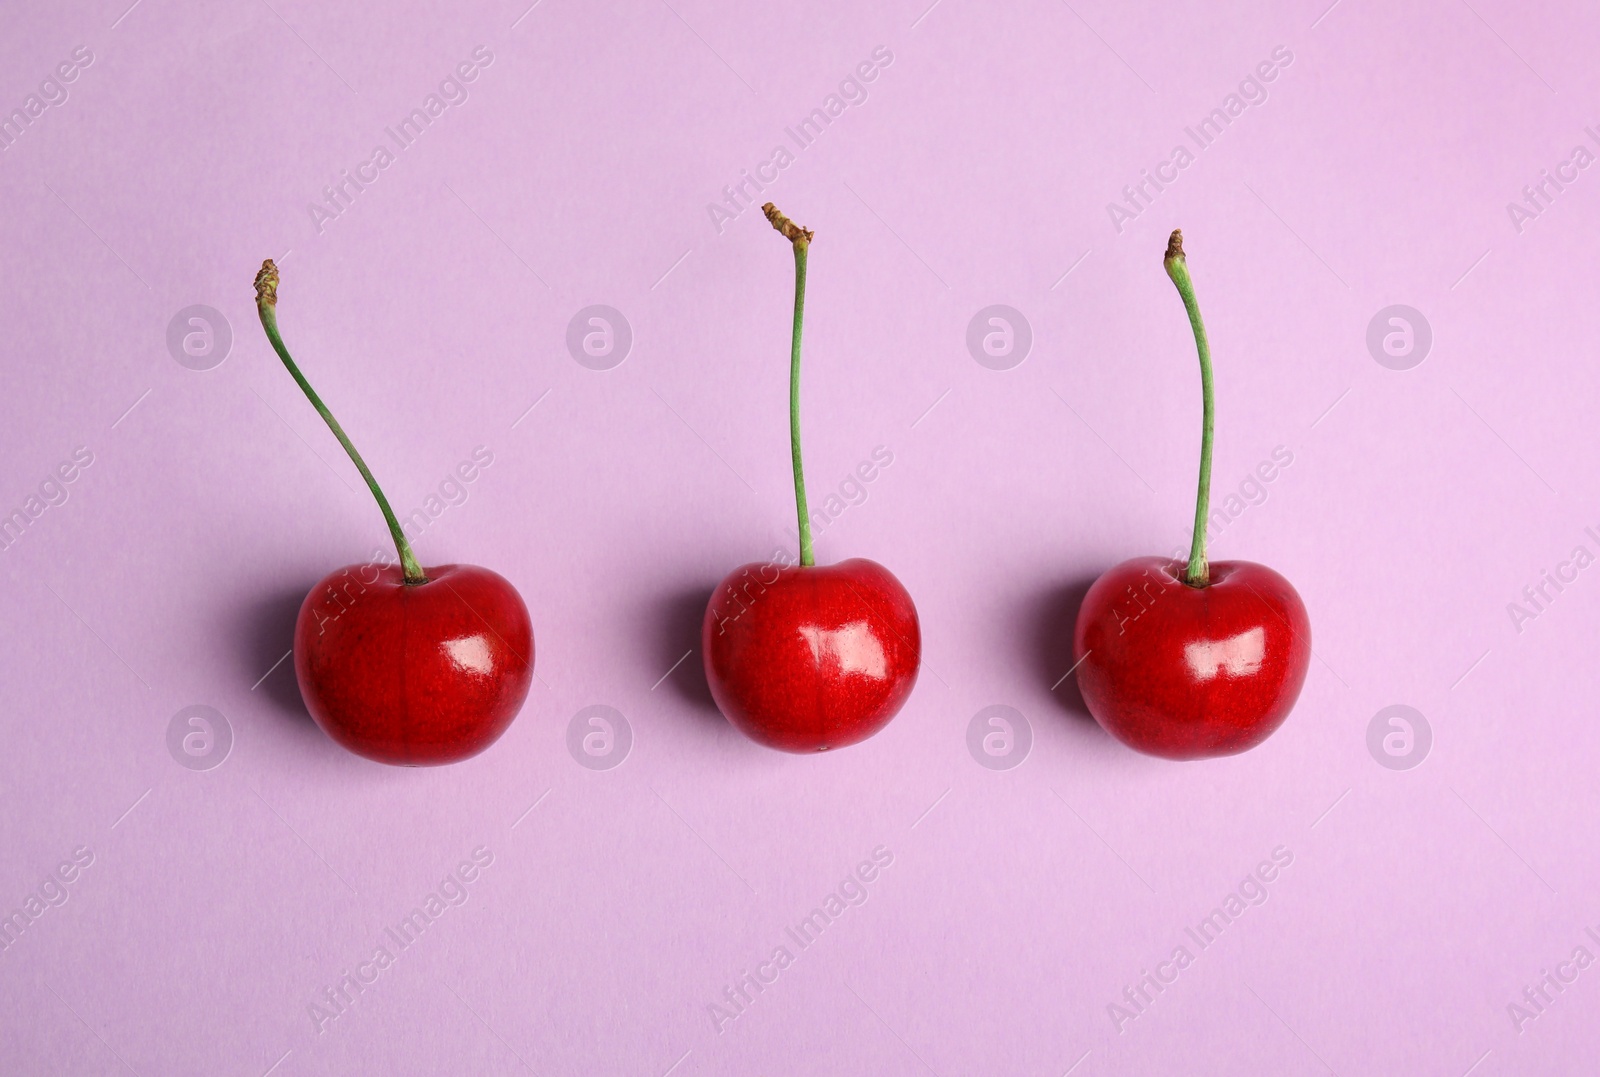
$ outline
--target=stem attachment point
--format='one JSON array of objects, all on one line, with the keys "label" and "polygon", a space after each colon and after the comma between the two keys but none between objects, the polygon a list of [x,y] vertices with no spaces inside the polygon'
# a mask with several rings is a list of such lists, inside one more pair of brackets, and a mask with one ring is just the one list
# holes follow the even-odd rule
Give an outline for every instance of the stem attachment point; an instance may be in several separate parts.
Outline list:
[{"label": "stem attachment point", "polygon": [[797,246],[808,245],[814,237],[814,232],[797,225],[779,211],[772,202],[768,202],[762,206],[763,213],[776,230]]}]

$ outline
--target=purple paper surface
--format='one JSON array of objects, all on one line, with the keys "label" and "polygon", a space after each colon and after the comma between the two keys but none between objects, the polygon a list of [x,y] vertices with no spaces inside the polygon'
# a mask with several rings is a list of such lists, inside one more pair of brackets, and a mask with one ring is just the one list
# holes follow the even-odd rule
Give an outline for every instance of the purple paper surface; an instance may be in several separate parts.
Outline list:
[{"label": "purple paper surface", "polygon": [[[21,1074],[1149,1074],[1544,1074],[1593,1072],[1600,979],[1600,726],[1596,280],[1600,275],[1600,8],[1574,3],[933,3],[344,4],[70,1],[0,11],[0,324],[6,328],[0,445],[6,635],[0,776],[0,1070]],[[250,283],[263,257],[281,263],[280,324],[301,365],[381,479],[425,563],[475,562],[507,576],[531,609],[539,673],[521,716],[491,751],[449,769],[388,769],[342,752],[305,715],[287,654],[296,607],[313,581],[388,544],[370,494],[261,335]],[[1217,363],[1213,557],[1263,561],[1293,580],[1310,610],[1316,657],[1295,714],[1264,746],[1230,759],[1178,765],[1130,753],[1086,716],[1068,669],[1077,599],[1114,562],[1187,545],[1201,413],[1193,340],[1160,256],[1181,225]],[[758,211],[766,199],[817,234],[810,256],[803,419],[818,561],[871,556],[903,580],[921,612],[925,665],[907,708],[875,739],[814,759],[757,748],[715,712],[700,664],[699,619],[712,586],[734,566],[794,548],[786,405],[792,258]]]}]

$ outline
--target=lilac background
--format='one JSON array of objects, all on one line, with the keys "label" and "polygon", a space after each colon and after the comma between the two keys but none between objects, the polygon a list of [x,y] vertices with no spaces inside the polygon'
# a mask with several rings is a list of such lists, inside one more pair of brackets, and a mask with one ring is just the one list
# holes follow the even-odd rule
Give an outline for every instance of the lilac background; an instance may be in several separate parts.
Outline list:
[{"label": "lilac background", "polygon": [[[1600,526],[1593,416],[1599,174],[1587,170],[1520,232],[1505,209],[1600,124],[1594,7],[1477,1],[1139,4],[1055,0],[733,5],[704,0],[370,5],[73,1],[0,14],[0,110],[16,109],[78,45],[95,59],[0,158],[0,321],[6,328],[0,509],[18,508],[78,445],[95,461],[0,559],[5,605],[0,911],[20,907],[58,861],[86,845],[94,864],[0,956],[0,1045],[7,1072],[708,1074],[1579,1073],[1596,1054],[1597,966],[1519,1031],[1506,1007],[1600,924],[1595,837],[1600,569],[1588,569],[1520,632],[1506,608]],[[709,705],[695,643],[704,598],[723,573],[786,542],[793,526],[785,427],[789,252],[753,210],[717,230],[706,209],[880,45],[894,60],[767,192],[816,233],[807,326],[806,450],[814,502],[882,445],[894,461],[817,539],[819,559],[873,556],[901,576],[922,611],[926,669],[906,710],[875,740],[826,758],[790,758],[747,743]],[[316,578],[385,541],[372,501],[255,326],[250,279],[264,256],[282,258],[285,336],[404,512],[418,507],[479,444],[495,461],[418,539],[423,561],[471,560],[509,576],[533,612],[540,674],[521,717],[493,751],[447,770],[390,770],[341,753],[305,718],[285,653],[297,602]],[[1214,539],[1213,555],[1266,561],[1296,582],[1313,617],[1317,660],[1288,725],[1247,756],[1182,766],[1133,755],[1084,718],[1066,670],[1075,598],[1109,564],[1185,541],[1200,413],[1191,339],[1158,256],[1181,224],[1218,359],[1217,502],[1281,444],[1294,463]],[[494,56],[470,90],[319,234],[306,208],[480,44]],[[321,1034],[306,1009],[478,845],[494,864]],[[1294,56],[1253,106],[1119,234],[1105,208],[1281,44]],[[853,907],[721,1033],[707,1009],[880,844],[895,858]],[[1107,1008],[1280,844],[1294,860],[1253,906],[1120,1033]],[[596,302],[622,310],[635,336],[625,363],[596,373],[567,354],[568,319]],[[1035,341],[1020,367],[986,370],[964,344],[972,314],[998,302],[1023,312]],[[622,711],[635,740],[620,768],[585,770],[566,749],[569,719],[596,703]],[[168,721],[194,703],[221,710],[235,739],[221,767],[189,771],[167,751]],[[1034,741],[1021,767],[993,772],[968,754],[968,721],[992,703],[1022,711]],[[1435,337],[1420,367],[1390,371],[1368,354],[1368,322],[1396,302],[1421,310]],[[1387,770],[1366,747],[1372,716],[1398,702],[1424,713],[1435,741],[1415,770]],[[191,371],[168,352],[167,323],[193,303],[218,308],[235,336],[225,363]]]}]

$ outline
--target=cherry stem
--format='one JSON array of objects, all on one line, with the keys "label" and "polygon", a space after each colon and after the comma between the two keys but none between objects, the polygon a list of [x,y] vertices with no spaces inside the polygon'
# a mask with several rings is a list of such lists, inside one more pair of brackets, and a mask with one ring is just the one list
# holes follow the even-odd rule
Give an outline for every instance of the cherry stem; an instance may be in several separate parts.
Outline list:
[{"label": "cherry stem", "polygon": [[1214,433],[1214,396],[1212,366],[1207,336],[1189,275],[1181,230],[1173,230],[1164,257],[1164,268],[1176,287],[1184,304],[1195,339],[1201,371],[1203,402],[1203,427],[1195,520],[1191,549],[1184,582],[1193,587],[1203,587],[1209,585],[1209,566],[1206,556],[1206,534],[1208,519]]},{"label": "cherry stem", "polygon": [[814,566],[814,558],[810,523],[803,472],[800,419],[800,379],[802,330],[808,247],[815,233],[798,226],[784,216],[769,202],[762,207],[764,214],[775,229],[791,241],[795,260],[795,288],[790,371],[790,427],[795,494],[798,518],[799,562],[801,566]]},{"label": "cherry stem", "polygon": [[371,472],[338,422],[300,371],[281,338],[277,325],[276,308],[279,273],[273,260],[267,259],[255,279],[258,313],[267,337],[284,365],[355,464],[381,509],[397,549],[406,585],[420,585],[428,581],[386,498]]}]

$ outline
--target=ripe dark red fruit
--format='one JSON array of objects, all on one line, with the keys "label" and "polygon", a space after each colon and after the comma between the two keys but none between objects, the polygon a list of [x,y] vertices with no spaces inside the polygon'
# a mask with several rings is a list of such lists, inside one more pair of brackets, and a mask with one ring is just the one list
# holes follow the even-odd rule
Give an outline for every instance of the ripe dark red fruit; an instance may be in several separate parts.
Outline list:
[{"label": "ripe dark red fruit", "polygon": [[1191,587],[1183,582],[1184,562],[1142,556],[1122,563],[1101,576],[1086,594],[1076,626],[1073,651],[1082,659],[1076,674],[1084,700],[1100,724],[1117,739],[1141,752],[1177,760],[1233,754],[1256,746],[1280,726],[1298,698],[1311,658],[1310,624],[1303,604],[1289,581],[1268,567],[1248,561],[1213,562],[1207,587]]},{"label": "ripe dark red fruit", "polygon": [[1234,754],[1256,746],[1281,725],[1297,700],[1311,660],[1310,622],[1303,603],[1291,583],[1272,569],[1247,561],[1208,563],[1205,554],[1214,423],[1214,401],[1209,346],[1189,275],[1180,231],[1172,232],[1163,262],[1185,305],[1196,342],[1202,375],[1203,425],[1199,482],[1191,551],[1187,562],[1150,556],[1124,561],[1101,576],[1088,591],[1077,617],[1073,646],[1080,691],[1092,715],[1110,734],[1136,750],[1177,760]]},{"label": "ripe dark red fruit", "polygon": [[717,706],[734,725],[757,742],[786,751],[807,752],[843,747],[871,737],[898,712],[914,686],[920,663],[920,623],[908,592],[888,570],[870,559],[852,559],[830,566],[746,565],[730,574],[714,593],[703,622],[702,641],[708,681]]},{"label": "ripe dark red fruit", "polygon": [[713,698],[730,722],[760,744],[792,752],[821,751],[856,743],[876,733],[899,711],[912,690],[920,665],[920,625],[909,593],[885,567],[867,559],[852,559],[833,566],[815,566],[800,447],[799,378],[807,257],[813,233],[794,224],[769,203],[762,207],[768,221],[792,243],[795,262],[795,289],[790,372],[790,434],[799,535],[799,565],[748,564],[730,574],[712,595],[702,625],[702,654]]},{"label": "ripe dark red fruit", "polygon": [[352,443],[296,365],[280,336],[276,316],[278,269],[267,259],[256,278],[258,312],[266,334],[279,358],[356,465],[383,513],[398,554],[398,565],[351,565],[330,575],[313,587],[299,610],[293,646],[296,674],[307,710],[330,737],[351,752],[391,765],[432,765],[452,763],[471,757],[495,742],[519,712],[533,677],[534,646],[528,611],[514,587],[498,573],[471,565],[445,565],[426,571],[420,566],[384,494]]},{"label": "ripe dark red fruit", "polygon": [[399,566],[351,565],[321,580],[307,596],[298,615],[294,643],[295,668],[302,696],[313,719],[336,743],[361,756],[393,765],[438,765],[470,758],[496,742],[517,715],[530,687],[535,653],[529,613],[513,585],[492,571],[472,565],[445,565],[426,569],[427,583],[408,585]]}]

